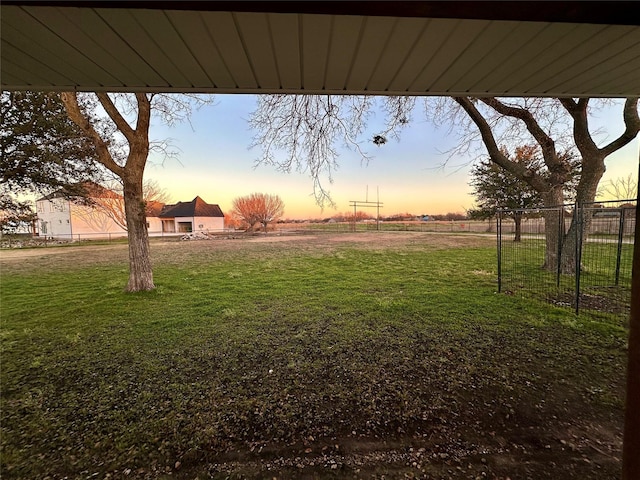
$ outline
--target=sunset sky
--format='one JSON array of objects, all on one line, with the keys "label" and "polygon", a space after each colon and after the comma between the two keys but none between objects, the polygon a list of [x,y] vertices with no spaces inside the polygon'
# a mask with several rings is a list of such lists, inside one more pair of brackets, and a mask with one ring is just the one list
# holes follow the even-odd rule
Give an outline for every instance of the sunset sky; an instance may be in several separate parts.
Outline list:
[{"label": "sunset sky", "polygon": [[[159,124],[152,127],[151,139],[172,138],[172,143],[179,151],[179,160],[163,160],[158,154],[152,154],[144,177],[156,181],[169,192],[172,202],[187,201],[199,196],[209,203],[219,204],[224,212],[230,210],[234,198],[256,192],[278,194],[285,203],[285,218],[295,219],[331,217],[337,213],[350,211],[349,202],[353,200],[376,200],[377,190],[383,206],[381,215],[409,212],[414,214],[461,213],[473,206],[474,202],[469,185],[469,158],[454,158],[442,169],[448,155],[442,153],[454,145],[455,139],[445,128],[435,129],[417,106],[412,123],[402,134],[400,142],[392,140],[379,148],[368,140],[376,131],[375,125],[381,118],[371,118],[372,128],[362,139],[365,151],[374,157],[366,166],[355,152],[343,149],[338,160],[340,167],[333,175],[334,183],[324,185],[330,192],[337,207],[321,209],[314,201],[312,179],[305,173],[281,173],[272,166],[262,165],[255,167],[255,161],[261,155],[259,149],[248,149],[255,133],[250,130],[247,120],[256,106],[256,97],[248,95],[216,95],[214,105],[204,107],[193,115],[191,124],[182,124],[170,129]],[[637,137],[632,143],[609,158],[604,181],[638,173],[639,142]],[[605,126],[610,141],[623,131],[621,109],[619,105],[600,113],[592,122],[592,127]]]}]

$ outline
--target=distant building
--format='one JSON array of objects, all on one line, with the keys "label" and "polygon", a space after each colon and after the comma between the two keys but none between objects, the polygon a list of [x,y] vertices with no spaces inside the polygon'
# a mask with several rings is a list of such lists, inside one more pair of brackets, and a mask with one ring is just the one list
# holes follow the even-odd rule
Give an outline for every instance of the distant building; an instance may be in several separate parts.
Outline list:
[{"label": "distant building", "polygon": [[[39,235],[44,237],[62,239],[81,239],[103,237],[115,235],[126,236],[126,230],[103,209],[84,201],[77,199],[69,198],[66,191],[62,189],[36,200],[37,227]],[[122,197],[112,191],[95,184],[88,187],[90,198],[96,200],[103,199],[111,203],[123,202]]]},{"label": "distant building", "polygon": [[[36,200],[37,230],[40,236],[61,239],[93,239],[127,235],[124,216],[124,201],[121,195],[93,183],[89,188],[89,202],[69,199],[63,189]],[[208,204],[198,196],[190,202],[179,202],[170,206],[159,202],[147,202],[147,226],[150,236],[159,236],[165,234],[202,231],[207,232],[223,231],[224,227],[224,215],[218,204]]]},{"label": "distant building", "polygon": [[157,216],[161,222],[161,231],[164,233],[173,233],[177,232],[181,233],[201,231],[207,232],[220,231],[224,229],[224,215],[220,208],[217,204],[208,204],[198,196],[190,202],[179,202],[173,205],[165,205]]}]

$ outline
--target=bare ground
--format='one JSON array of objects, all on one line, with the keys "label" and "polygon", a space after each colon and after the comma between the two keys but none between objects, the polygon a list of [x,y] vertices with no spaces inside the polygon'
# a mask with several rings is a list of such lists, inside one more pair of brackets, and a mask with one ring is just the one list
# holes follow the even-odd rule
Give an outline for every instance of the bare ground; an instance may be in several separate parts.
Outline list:
[{"label": "bare ground", "polygon": [[[390,247],[405,246],[427,247],[435,249],[444,248],[459,248],[492,246],[496,243],[493,235],[473,234],[465,234],[453,235],[445,233],[427,232],[377,232],[328,234],[324,233],[315,234],[302,231],[296,233],[243,235],[217,235],[205,240],[151,239],[152,256],[154,260],[161,261],[179,258],[180,253],[189,254],[195,251],[202,253],[213,252],[245,252],[248,244],[256,244],[261,246],[254,251],[262,252],[266,249],[282,249],[285,243],[287,249],[309,251],[321,249],[327,251],[342,245],[356,245],[360,248],[383,250]],[[4,249],[0,250],[0,265],[8,266],[20,262],[36,261],[45,267],[48,259],[55,262],[62,257],[75,264],[95,264],[105,261],[109,263],[126,259],[127,246],[122,243],[92,245],[87,241],[81,248],[62,246]],[[181,245],[178,252],[175,244]]]}]

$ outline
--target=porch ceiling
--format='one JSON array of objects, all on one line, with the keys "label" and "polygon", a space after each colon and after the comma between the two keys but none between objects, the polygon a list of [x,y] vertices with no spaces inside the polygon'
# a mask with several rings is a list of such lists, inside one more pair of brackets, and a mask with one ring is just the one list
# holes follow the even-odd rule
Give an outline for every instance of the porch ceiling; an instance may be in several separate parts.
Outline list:
[{"label": "porch ceiling", "polygon": [[4,0],[1,6],[1,85],[3,89],[241,93],[346,93],[436,95],[580,96],[620,97],[640,94],[640,27],[633,25],[635,2],[192,2],[34,2]]}]

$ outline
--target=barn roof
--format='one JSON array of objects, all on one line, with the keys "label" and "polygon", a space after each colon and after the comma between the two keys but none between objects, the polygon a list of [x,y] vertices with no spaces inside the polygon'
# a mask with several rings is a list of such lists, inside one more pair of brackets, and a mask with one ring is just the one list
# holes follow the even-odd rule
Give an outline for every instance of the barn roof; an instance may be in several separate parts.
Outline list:
[{"label": "barn roof", "polygon": [[166,205],[157,217],[161,218],[190,217],[225,217],[218,204],[208,204],[198,196],[190,202],[179,202],[173,205]]},{"label": "barn roof", "polygon": [[149,217],[159,217],[160,214],[165,207],[165,204],[161,202],[153,201],[147,201],[146,204],[146,215]]}]

